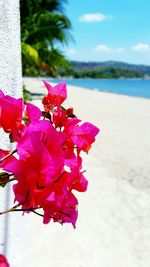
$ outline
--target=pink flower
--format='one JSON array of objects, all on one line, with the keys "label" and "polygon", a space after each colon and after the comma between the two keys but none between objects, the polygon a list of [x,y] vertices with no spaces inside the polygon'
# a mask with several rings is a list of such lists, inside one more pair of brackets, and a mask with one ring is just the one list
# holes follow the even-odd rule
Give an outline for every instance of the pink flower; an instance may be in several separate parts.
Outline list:
[{"label": "pink flower", "polygon": [[51,111],[53,108],[61,105],[67,97],[66,83],[61,83],[53,87],[48,83],[44,80],[43,79],[44,84],[46,87],[48,91],[48,95],[43,98],[42,102],[44,106],[44,110],[47,112]]},{"label": "pink flower", "polygon": [[64,110],[62,110],[59,105],[55,111],[54,111],[53,115],[52,120],[54,123],[56,128],[60,127],[59,128],[63,127],[67,119],[67,112],[64,108]]},{"label": "pink flower", "polygon": [[68,136],[66,140],[65,144],[69,146],[75,146],[80,150],[78,151],[82,150],[88,153],[89,149],[90,149],[92,144],[95,140],[96,135],[99,133],[99,129],[95,126],[92,124],[88,122],[84,123],[81,126],[77,125],[78,121],[77,119],[72,119],[66,126],[64,131]]},{"label": "pink flower", "polygon": [[64,127],[67,122],[68,118],[72,116],[73,114],[73,109],[71,108],[67,109],[61,108],[63,107],[58,106],[56,110],[54,110],[52,118],[52,122],[53,121],[56,128],[60,127],[58,128],[60,128]]},{"label": "pink flower", "polygon": [[9,267],[10,266],[5,256],[1,254],[0,255],[0,267]]},{"label": "pink flower", "polygon": [[[51,190],[52,185],[56,179],[60,176],[63,170],[63,161],[61,156],[56,158],[51,156],[51,155],[45,146],[38,140],[38,149],[34,148],[34,152],[30,153],[30,157],[29,157],[24,160],[18,160],[15,164],[14,169],[11,165],[11,170],[13,170],[15,176],[18,180],[18,184],[14,185],[15,200],[22,204],[22,208],[35,208],[41,206],[42,208],[44,203],[45,199]],[[9,167],[7,164],[7,171]]]},{"label": "pink flower", "polygon": [[[34,152],[35,153],[31,152],[29,157],[23,160],[16,160],[14,167],[13,169],[11,163],[11,169],[18,180],[17,184],[14,185],[15,200],[21,204],[24,209],[29,209],[41,207],[44,211],[44,218],[43,222],[48,223],[52,218],[56,223],[56,221],[62,223],[71,222],[75,228],[75,224],[77,217],[77,206],[78,202],[74,195],[72,194],[71,190],[72,190],[71,186],[69,187],[71,180],[67,188],[67,184],[63,176],[65,175],[64,168],[64,160],[60,156],[52,157],[49,150],[44,144],[39,141],[38,137],[36,141],[34,135],[34,140],[33,144]],[[35,146],[38,139],[38,150]],[[7,170],[9,170],[9,163],[7,166]],[[77,181],[77,176],[73,179]]]},{"label": "pink flower", "polygon": [[65,133],[56,131],[56,130],[51,124],[48,120],[41,120],[43,121],[38,121],[34,123],[31,123],[25,127],[21,138],[18,142],[17,147],[18,154],[20,155],[21,159],[23,159],[30,156],[30,152],[31,153],[38,150],[38,147],[41,142],[47,147],[50,152],[52,156],[61,156],[62,152],[62,148],[66,135]]},{"label": "pink flower", "polygon": [[82,168],[82,164],[81,151],[88,152],[95,139],[99,131],[97,127],[88,122],[82,123],[73,113],[73,108],[65,109],[61,105],[67,96],[66,83],[61,83],[53,87],[45,81],[43,82],[48,90],[48,95],[43,98],[43,102],[45,111],[43,121],[42,118],[42,113],[40,109],[30,103],[23,106],[22,99],[15,99],[5,95],[0,90],[0,126],[3,127],[4,131],[10,133],[17,143],[14,156],[8,151],[0,150],[0,156],[3,160],[0,165],[4,170],[14,175],[15,179],[9,179],[17,182],[13,186],[15,199],[22,207],[23,211],[28,213],[42,208],[43,223],[48,223],[52,220],[61,223],[71,223],[75,227],[78,214],[78,201],[73,193],[74,191],[83,192],[87,190],[88,182],[82,173],[86,172]]},{"label": "pink flower", "polygon": [[49,223],[49,222],[52,218],[54,222],[58,222],[62,224],[65,223],[72,223],[73,227],[75,228],[76,221],[78,216],[78,212],[77,208],[78,202],[76,198],[70,191],[66,191],[65,195],[62,191],[58,191],[58,187],[59,188],[57,185],[57,191],[56,191],[54,199],[51,200],[48,196],[46,203],[45,201],[44,210],[44,221],[42,221],[46,224]]},{"label": "pink flower", "polygon": [[20,126],[22,122],[22,112],[24,108],[23,102],[21,98],[17,99],[14,98],[3,94],[3,93],[0,89],[0,125],[4,130],[4,131],[8,133],[11,132],[18,132]]},{"label": "pink flower", "polygon": [[26,108],[25,116],[29,121],[30,122],[35,122],[39,120],[42,114],[41,110],[37,107],[34,105],[30,103],[27,103]]},{"label": "pink flower", "polygon": [[68,182],[67,186],[71,189],[69,190],[76,190],[80,192],[85,192],[87,190],[88,182],[86,178],[84,177],[83,172],[85,172],[86,171],[82,171],[82,158],[79,156],[74,156],[74,158],[65,160],[65,164],[70,168],[70,172],[67,173],[68,177],[69,184]]},{"label": "pink flower", "polygon": [[[77,169],[77,163],[68,163],[71,169],[74,169],[74,173],[70,177],[64,169],[66,152],[65,154],[63,145],[66,135],[62,132],[57,132],[55,128],[51,125],[49,121],[44,120],[32,124],[32,123],[25,127],[23,135],[17,146],[17,149],[19,158],[7,163],[4,169],[10,172],[13,172],[18,181],[13,187],[15,196],[15,201],[17,201],[21,204],[23,209],[29,209],[41,207],[44,211],[44,223],[48,223],[51,219],[62,223],[71,222],[75,228],[75,224],[77,217],[77,207],[78,201],[72,193],[72,189],[76,189],[79,191],[84,191],[81,182],[82,179]],[[65,179],[66,174],[69,181]]]}]

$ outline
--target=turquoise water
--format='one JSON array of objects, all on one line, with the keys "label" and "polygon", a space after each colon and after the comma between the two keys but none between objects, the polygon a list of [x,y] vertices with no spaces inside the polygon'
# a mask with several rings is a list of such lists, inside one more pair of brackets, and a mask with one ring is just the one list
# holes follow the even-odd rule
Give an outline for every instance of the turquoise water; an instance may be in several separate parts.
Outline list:
[{"label": "turquoise water", "polygon": [[113,80],[105,79],[49,79],[49,83],[51,81],[58,83],[62,81],[64,81],[69,85],[80,86],[78,87],[88,88],[92,90],[97,90],[120,94],[124,95],[133,96],[139,97],[150,98],[150,80],[134,79],[111,79]]}]

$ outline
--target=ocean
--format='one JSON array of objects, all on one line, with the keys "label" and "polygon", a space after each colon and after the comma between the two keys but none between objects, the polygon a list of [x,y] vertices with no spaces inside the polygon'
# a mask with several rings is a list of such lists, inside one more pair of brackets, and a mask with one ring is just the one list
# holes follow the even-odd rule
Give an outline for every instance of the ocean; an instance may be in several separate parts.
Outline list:
[{"label": "ocean", "polygon": [[150,80],[138,79],[48,79],[49,81],[59,83],[64,80],[68,85],[72,85],[90,89],[92,90],[96,90],[101,91],[113,93],[137,97],[150,98]]}]

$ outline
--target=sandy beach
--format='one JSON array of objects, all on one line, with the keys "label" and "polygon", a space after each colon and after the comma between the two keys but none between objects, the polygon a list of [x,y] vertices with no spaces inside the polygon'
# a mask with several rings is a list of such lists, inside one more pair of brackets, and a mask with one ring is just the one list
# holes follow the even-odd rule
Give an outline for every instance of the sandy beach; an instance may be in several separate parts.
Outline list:
[{"label": "sandy beach", "polygon": [[[78,194],[79,200],[79,218],[77,224],[77,228],[74,230],[71,225],[62,225],[51,223],[46,226],[42,224],[41,218],[35,215],[25,215],[27,218],[28,238],[27,249],[29,252],[29,259],[30,267],[124,267],[150,267],[150,155],[150,100],[100,92],[85,89],[72,86],[68,86],[68,99],[64,105],[68,107],[74,107],[75,113],[83,122],[88,121],[99,127],[101,131],[88,156],[84,155],[84,166],[87,171],[86,176],[89,181],[89,187],[87,192]],[[47,94],[40,79],[25,78],[24,82],[28,90],[33,93]],[[39,100],[34,99],[34,103],[39,105]]]}]

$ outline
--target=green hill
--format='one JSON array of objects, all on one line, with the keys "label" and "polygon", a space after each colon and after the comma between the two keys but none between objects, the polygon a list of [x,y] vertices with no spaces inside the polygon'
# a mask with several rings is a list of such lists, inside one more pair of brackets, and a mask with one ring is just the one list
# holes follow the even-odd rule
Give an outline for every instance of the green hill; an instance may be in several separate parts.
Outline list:
[{"label": "green hill", "polygon": [[93,78],[141,78],[150,77],[150,66],[142,65],[138,65],[121,62],[112,61],[100,62],[87,62],[71,61],[70,64],[71,66],[67,73],[60,73],[60,75],[65,76],[63,75],[71,76],[77,78],[82,78],[86,77]]}]

